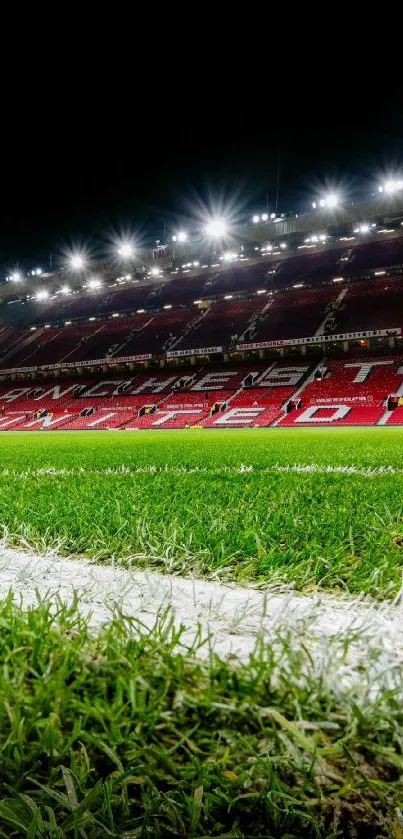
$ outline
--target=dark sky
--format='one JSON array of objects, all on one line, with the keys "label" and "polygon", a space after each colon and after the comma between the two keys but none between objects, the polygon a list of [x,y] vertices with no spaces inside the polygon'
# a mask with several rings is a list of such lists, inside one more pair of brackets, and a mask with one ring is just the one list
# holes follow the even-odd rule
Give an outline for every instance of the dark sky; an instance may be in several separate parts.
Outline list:
[{"label": "dark sky", "polygon": [[3,104],[3,159],[0,211],[0,263],[6,269],[19,262],[24,267],[44,263],[52,251],[55,265],[65,245],[90,240],[94,254],[101,253],[112,233],[132,229],[140,241],[162,238],[164,219],[168,225],[180,215],[197,215],[198,202],[208,203],[221,197],[224,205],[233,201],[243,214],[265,209],[267,192],[270,210],[274,209],[278,158],[280,152],[279,210],[306,209],[317,192],[327,185],[340,187],[353,197],[372,190],[377,176],[403,164],[403,109],[399,83],[388,82],[379,98],[372,86],[355,87],[350,78],[350,90],[342,79],[322,85],[317,75],[302,83],[294,74],[292,85],[279,75],[264,83],[241,84],[245,67],[223,85],[212,85],[212,78],[186,79],[186,65],[182,65],[182,81],[172,72],[166,80],[162,68],[156,88],[149,76],[128,75],[126,66],[110,80],[107,67],[77,84],[77,76],[53,82],[51,66],[44,67],[40,76],[35,73]]}]

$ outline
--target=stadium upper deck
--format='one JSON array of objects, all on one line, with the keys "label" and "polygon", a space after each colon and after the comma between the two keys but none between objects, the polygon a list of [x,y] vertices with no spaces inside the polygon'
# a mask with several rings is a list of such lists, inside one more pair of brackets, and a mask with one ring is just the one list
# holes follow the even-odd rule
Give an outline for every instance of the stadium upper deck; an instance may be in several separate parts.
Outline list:
[{"label": "stadium upper deck", "polygon": [[[276,346],[320,345],[329,341],[364,340],[373,337],[400,339],[403,321],[403,237],[390,240],[374,241],[359,245],[320,249],[286,257],[269,252],[252,261],[242,257],[228,267],[211,266],[190,277],[158,278],[152,285],[140,284],[122,290],[116,282],[113,288],[89,282],[82,295],[68,295],[57,289],[51,297],[3,305],[0,310],[0,366],[2,370],[32,371],[52,365],[67,368],[94,365],[126,364],[194,356],[208,356],[262,350]],[[24,312],[24,324],[10,325],[7,317],[15,304]]]}]

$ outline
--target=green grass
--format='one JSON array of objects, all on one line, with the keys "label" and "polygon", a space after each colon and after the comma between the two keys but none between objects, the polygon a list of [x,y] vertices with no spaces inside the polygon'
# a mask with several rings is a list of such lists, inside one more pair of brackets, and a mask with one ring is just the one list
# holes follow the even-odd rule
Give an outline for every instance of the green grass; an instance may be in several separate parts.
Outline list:
[{"label": "green grass", "polygon": [[[357,475],[269,472],[274,465],[311,464],[341,466],[403,468],[403,431],[382,428],[364,430],[320,429],[316,430],[144,432],[136,433],[69,433],[3,434],[0,438],[1,469],[27,474],[0,474],[0,522],[11,544],[28,544],[36,548],[55,547],[70,555],[87,555],[104,562],[113,558],[124,563],[182,574],[273,584],[291,583],[300,589],[320,588],[389,597],[395,595],[401,585],[403,562],[403,474],[365,476]],[[70,470],[73,474],[29,474],[38,470]],[[133,470],[155,466],[156,472],[137,472]],[[253,467],[253,471],[237,472],[241,466]],[[105,475],[107,469],[118,470]]]},{"label": "green grass", "polygon": [[132,622],[118,618],[94,637],[74,608],[59,607],[57,614],[44,604],[24,614],[8,599],[0,605],[0,837],[7,839],[118,839],[188,837],[317,839],[401,837],[402,833],[403,718],[401,689],[388,689],[390,674],[379,675],[379,696],[370,700],[364,665],[362,683],[345,695],[340,690],[337,673],[342,661],[329,653],[327,678],[320,678],[302,640],[279,629],[276,643],[267,650],[258,649],[248,665],[233,666],[212,656],[200,661],[195,648],[184,655],[169,615],[160,617],[153,632],[146,635]]}]

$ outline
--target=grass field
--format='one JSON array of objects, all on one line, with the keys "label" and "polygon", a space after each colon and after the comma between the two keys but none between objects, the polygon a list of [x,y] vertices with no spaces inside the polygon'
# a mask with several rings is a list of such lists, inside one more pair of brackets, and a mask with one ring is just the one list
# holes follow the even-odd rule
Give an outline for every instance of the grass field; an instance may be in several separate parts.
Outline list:
[{"label": "grass field", "polygon": [[[248,664],[198,654],[198,642],[186,652],[171,614],[160,615],[151,633],[120,614],[99,632],[90,631],[77,606],[42,602],[25,612],[4,591],[0,611],[0,836],[5,839],[162,839],[166,837],[232,839],[303,839],[403,839],[403,689],[401,655],[387,656],[381,640],[373,639],[369,656],[364,634],[323,640],[320,658],[312,652],[309,625],[292,632],[283,624],[268,645],[261,640]],[[299,589],[369,593],[375,598],[393,598],[400,589],[403,563],[403,431],[379,428],[364,430],[130,432],[0,434],[0,521],[8,544],[43,550],[53,546],[67,555],[92,557],[102,563],[118,560],[124,565],[264,585],[291,584]],[[360,680],[349,681],[349,648],[358,643]]]},{"label": "grass field", "polygon": [[397,429],[372,429],[364,430],[322,429],[314,430],[149,432],[120,434],[104,433],[45,433],[3,434],[0,438],[0,520],[10,543],[40,548],[54,547],[69,555],[86,555],[102,561],[116,560],[165,571],[231,580],[293,584],[299,589],[318,587],[391,598],[400,589],[403,565],[403,432]]}]

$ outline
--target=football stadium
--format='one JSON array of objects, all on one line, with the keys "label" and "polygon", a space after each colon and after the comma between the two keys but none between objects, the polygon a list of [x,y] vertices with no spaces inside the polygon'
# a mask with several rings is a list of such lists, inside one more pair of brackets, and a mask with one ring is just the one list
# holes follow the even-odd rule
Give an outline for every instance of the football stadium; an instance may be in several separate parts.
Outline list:
[{"label": "football stadium", "polygon": [[397,176],[378,185],[375,194],[351,205],[335,192],[323,192],[303,214],[258,212],[236,224],[223,214],[168,229],[164,239],[147,248],[128,237],[116,242],[115,250],[96,260],[83,249],[71,251],[56,269],[13,267],[0,284],[0,433],[1,616],[0,837],[71,839],[198,837],[241,839],[245,837],[403,837],[403,682],[402,678],[403,460],[403,182]]}]

